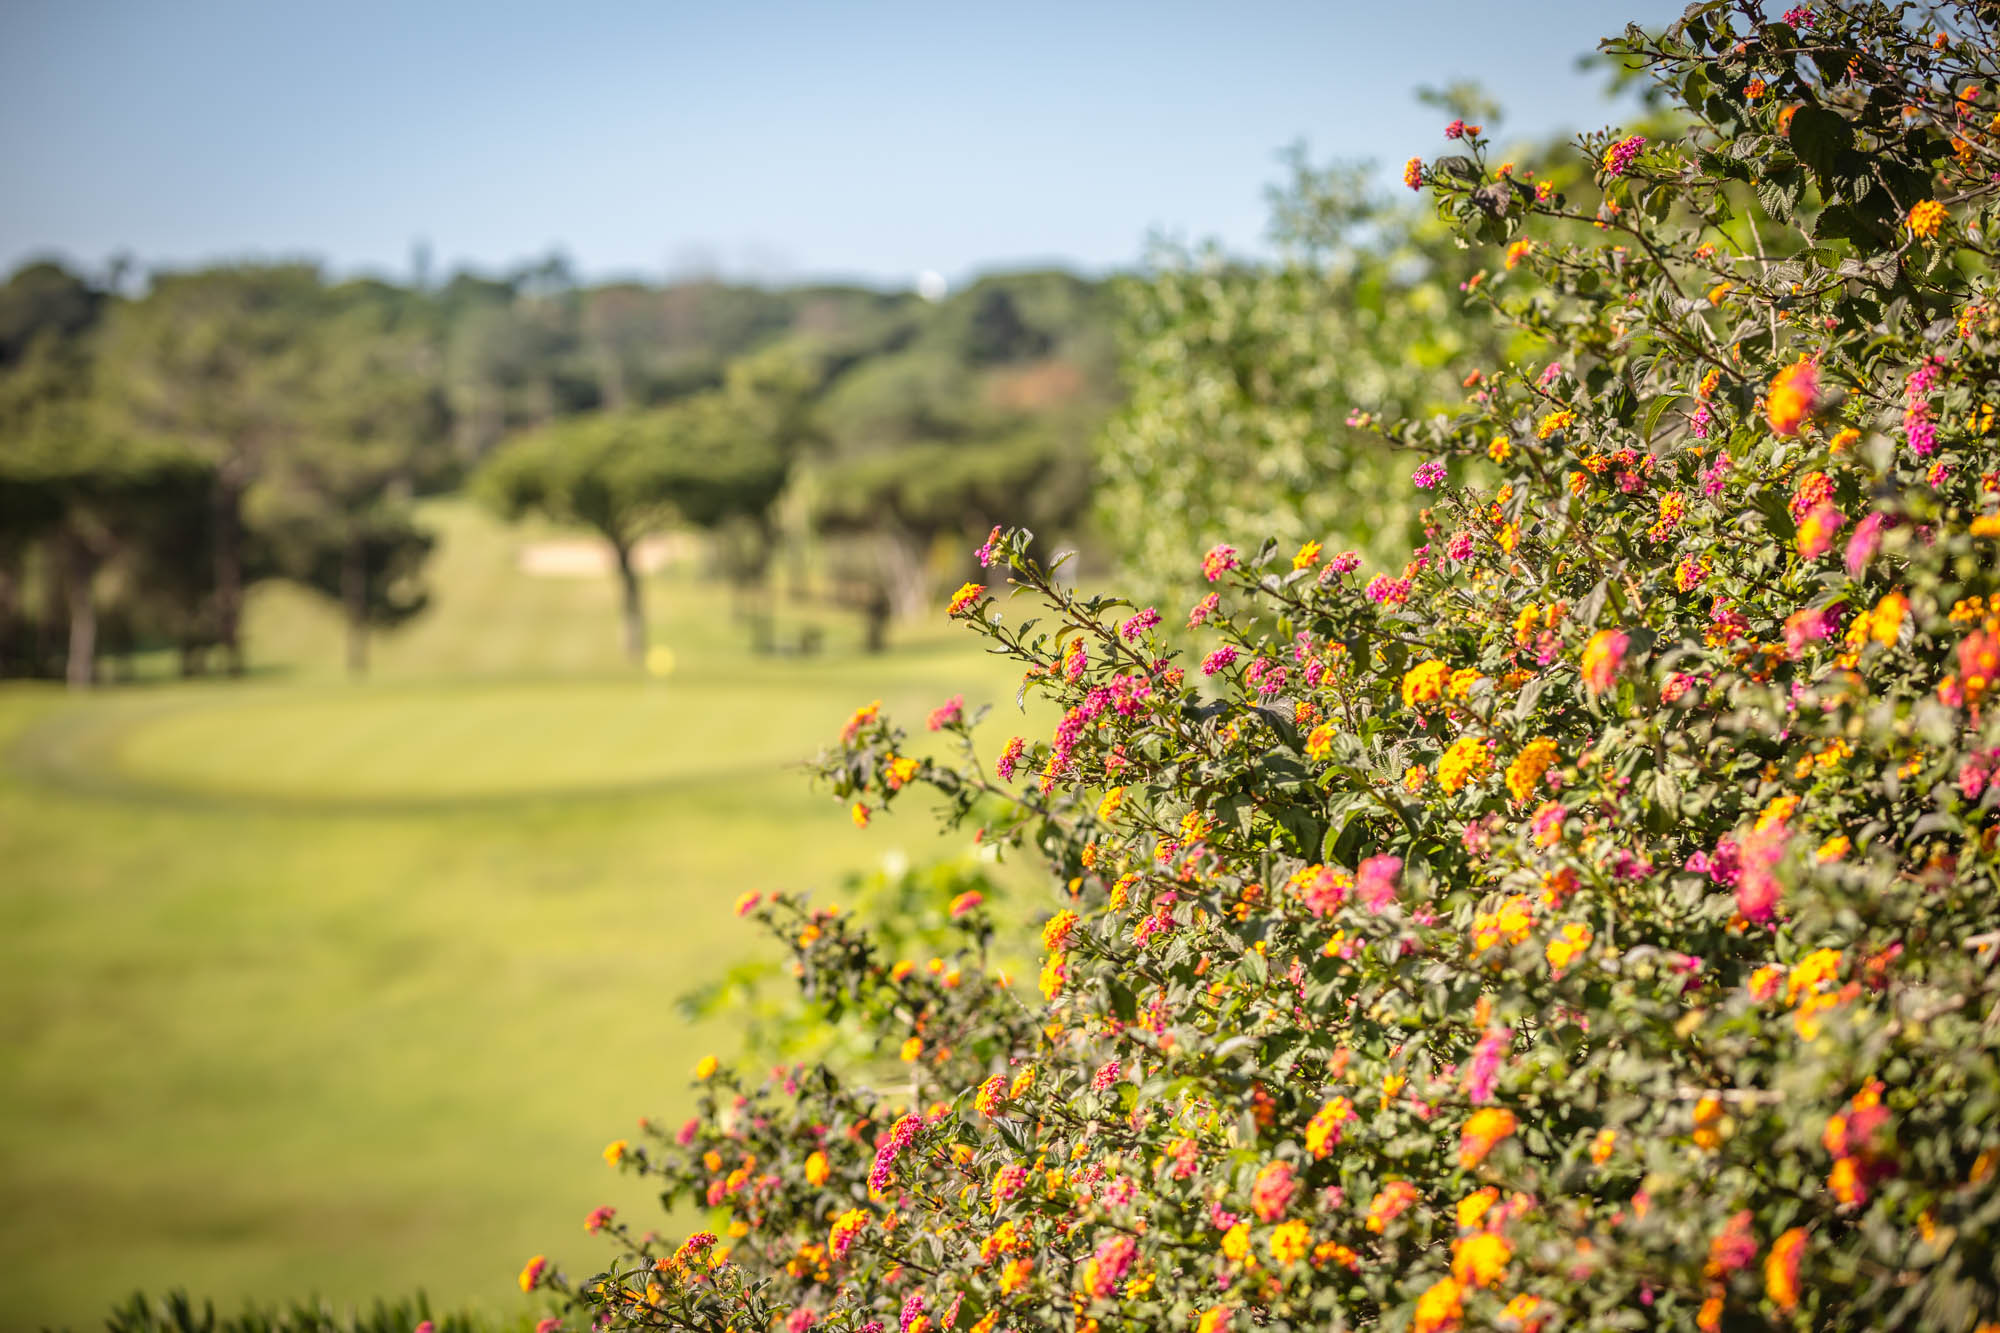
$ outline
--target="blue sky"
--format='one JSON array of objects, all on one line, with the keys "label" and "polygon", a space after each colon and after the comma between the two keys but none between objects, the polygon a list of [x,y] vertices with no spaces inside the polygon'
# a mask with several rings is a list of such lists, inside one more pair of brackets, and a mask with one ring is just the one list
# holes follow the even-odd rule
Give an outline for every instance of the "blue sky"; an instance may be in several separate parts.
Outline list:
[{"label": "blue sky", "polygon": [[1278,148],[1303,138],[1317,157],[1370,156],[1386,166],[1440,149],[1439,116],[1411,96],[1416,85],[1476,77],[1507,108],[1507,129],[1525,134],[1606,124],[1601,75],[1578,73],[1574,58],[1628,18],[1658,24],[1680,11],[1674,0],[1541,0],[1525,5],[1426,0],[1377,3],[1044,4],[636,3],[267,3],[11,0],[0,11],[0,265],[54,251],[93,268],[121,249],[149,268],[241,257],[312,256],[339,270],[407,274],[414,243],[427,240],[437,268],[508,266],[560,247],[585,276],[713,271],[774,281],[839,275],[901,285],[926,269],[957,278],[981,269],[1053,260],[1096,270],[1134,262],[1152,230],[1255,248]]}]

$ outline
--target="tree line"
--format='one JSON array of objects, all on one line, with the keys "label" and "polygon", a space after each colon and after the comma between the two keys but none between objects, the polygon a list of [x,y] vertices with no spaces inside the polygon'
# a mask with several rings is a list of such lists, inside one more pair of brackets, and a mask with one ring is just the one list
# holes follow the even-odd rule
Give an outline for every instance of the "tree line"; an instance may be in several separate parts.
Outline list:
[{"label": "tree line", "polygon": [[1073,522],[1087,498],[1089,442],[1117,393],[1105,286],[1057,271],[995,275],[935,304],[906,293],[827,285],[773,289],[713,282],[581,284],[554,259],[496,279],[462,272],[440,285],[332,278],[310,263],[242,264],[154,275],[136,295],[49,261],[24,265],[0,289],[0,674],[93,682],[105,662],[170,647],[185,674],[245,671],[244,596],[259,579],[291,579],[341,608],[352,670],[365,670],[370,631],[404,622],[427,604],[424,567],[434,544],[415,505],[424,496],[465,488],[512,517],[534,512],[597,531],[621,576],[624,643],[636,660],[646,639],[637,542],[670,524],[710,532],[716,568],[748,589],[766,589],[781,551],[866,619],[870,645],[881,647],[891,616],[922,604],[948,538],[988,523],[1024,491],[1045,523]]}]

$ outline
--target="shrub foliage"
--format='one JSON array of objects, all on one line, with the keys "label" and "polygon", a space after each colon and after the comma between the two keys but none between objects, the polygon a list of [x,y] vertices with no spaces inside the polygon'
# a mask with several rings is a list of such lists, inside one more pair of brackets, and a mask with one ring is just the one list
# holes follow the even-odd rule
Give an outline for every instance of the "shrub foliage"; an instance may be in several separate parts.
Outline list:
[{"label": "shrub foliage", "polygon": [[[1385,432],[1410,454],[1429,539],[1401,568],[1374,572],[1316,547],[1188,553],[1192,608],[1144,609],[1063,586],[1017,529],[988,542],[994,589],[968,584],[951,607],[1065,711],[1052,739],[975,750],[972,720],[942,711],[963,762],[908,758],[905,732],[864,707],[821,769],[860,823],[926,785],[986,841],[1044,858],[1059,892],[1036,989],[986,967],[987,907],[956,902],[963,947],[931,968],[893,965],[859,922],[790,895],[744,904],[788,943],[808,1003],[877,1032],[884,1057],[857,1069],[789,1065],[760,1080],[703,1064],[698,1116],[607,1155],[716,1215],[716,1232],[663,1240],[594,1214],[617,1253],[589,1277],[536,1260],[521,1276],[610,1327],[884,1331],[1155,1328],[1991,1328],[2000,1317],[2000,988],[1994,768],[2000,767],[2000,473],[1993,444],[2000,324],[1989,261],[2000,148],[1994,19],[1972,5],[1801,7],[1772,20],[1751,4],[1700,3],[1661,35],[1632,30],[1608,48],[1657,77],[1686,113],[1678,137],[1586,136],[1600,201],[1589,211],[1491,161],[1478,127],[1452,125],[1453,153],[1407,172],[1491,264],[1473,297],[1508,327],[1560,350],[1547,364],[1480,368],[1457,415]],[[1187,622],[1199,646],[1182,658],[1160,633]]]}]

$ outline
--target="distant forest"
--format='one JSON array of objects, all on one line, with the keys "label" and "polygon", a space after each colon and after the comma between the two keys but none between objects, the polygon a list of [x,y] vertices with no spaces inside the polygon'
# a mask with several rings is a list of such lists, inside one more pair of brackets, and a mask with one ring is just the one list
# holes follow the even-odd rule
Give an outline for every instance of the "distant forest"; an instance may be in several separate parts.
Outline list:
[{"label": "distant forest", "polygon": [[368,634],[420,612],[431,544],[413,503],[423,496],[467,488],[506,514],[539,513],[601,533],[626,576],[626,636],[635,657],[644,647],[643,607],[630,553],[640,537],[669,526],[705,529],[719,573],[764,590],[782,567],[863,615],[878,647],[894,615],[916,611],[975,534],[1001,519],[1060,529],[1079,520],[1089,499],[1091,441],[1119,398],[1109,287],[1056,270],[992,275],[942,300],[834,284],[771,288],[707,281],[582,285],[554,260],[498,279],[462,273],[435,287],[331,278],[310,264],[242,265],[157,274],[133,297],[51,262],[26,265],[0,286],[0,674],[95,679],[105,658],[170,648],[187,674],[245,669],[241,619],[246,589],[260,579],[293,579],[339,604],[349,626],[349,665],[364,670]]}]

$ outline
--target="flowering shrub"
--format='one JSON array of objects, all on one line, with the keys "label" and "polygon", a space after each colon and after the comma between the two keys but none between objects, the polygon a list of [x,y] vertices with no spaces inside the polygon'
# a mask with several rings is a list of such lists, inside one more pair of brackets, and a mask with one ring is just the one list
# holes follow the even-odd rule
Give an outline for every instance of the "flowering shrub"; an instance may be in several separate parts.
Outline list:
[{"label": "flowering shrub", "polygon": [[[945,710],[962,762],[903,759],[904,733],[872,707],[858,711],[820,771],[839,799],[886,815],[912,786],[931,787],[985,843],[1039,855],[1058,890],[1033,991],[985,967],[986,908],[963,913],[958,949],[927,968],[891,963],[860,922],[784,895],[747,909],[788,942],[807,1002],[872,1030],[881,1054],[854,1065],[706,1076],[695,1118],[607,1156],[715,1213],[714,1231],[666,1241],[593,1216],[620,1250],[594,1278],[525,1274],[612,1327],[885,1331],[1144,1328],[1993,1328],[2000,1319],[2000,856],[2000,604],[1999,297],[1987,266],[2000,159],[1993,21],[1971,6],[1800,7],[1771,22],[1749,5],[1703,4],[1661,36],[1631,32],[1612,52],[1649,69],[1689,112],[1683,137],[1589,136],[1580,145],[1604,195],[1592,212],[1488,164],[1478,126],[1456,126],[1463,153],[1411,168],[1446,217],[1508,267],[1473,293],[1503,325],[1562,350],[1548,365],[1483,368],[1458,414],[1386,433],[1425,462],[1478,457],[1502,474],[1481,490],[1424,471],[1427,544],[1380,572],[1314,546],[1185,552],[1187,615],[1067,589],[1017,530],[988,543],[993,572],[951,608],[1063,710],[1052,737],[975,748],[975,718]],[[1003,616],[1002,573],[1032,617]]]}]

